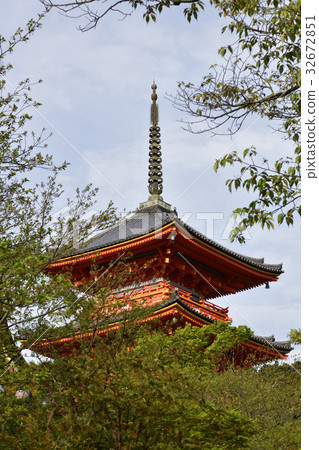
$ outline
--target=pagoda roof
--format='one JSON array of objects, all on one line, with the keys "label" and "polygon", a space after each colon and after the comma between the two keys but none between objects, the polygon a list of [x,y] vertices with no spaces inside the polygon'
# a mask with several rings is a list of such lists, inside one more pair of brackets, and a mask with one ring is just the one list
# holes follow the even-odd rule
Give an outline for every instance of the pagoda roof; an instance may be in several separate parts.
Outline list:
[{"label": "pagoda roof", "polygon": [[[206,299],[231,294],[256,287],[271,281],[277,281],[279,275],[283,273],[282,264],[266,264],[263,258],[256,258],[243,255],[227,248],[198,231],[179,218],[176,210],[163,200],[161,196],[163,189],[162,166],[156,87],[153,82],[149,155],[148,188],[150,196],[136,211],[119,220],[117,224],[102,231],[83,243],[82,247],[73,251],[52,262],[46,270],[52,273],[68,270],[75,285],[80,286],[85,282],[92,280],[91,268],[92,260],[102,275],[109,270],[111,278],[113,265],[127,253],[128,263],[133,260],[132,267],[136,261],[139,281],[148,283],[155,279],[168,279],[171,284],[178,287],[172,292],[161,287],[157,293],[153,294],[153,299],[160,295],[162,300],[143,321],[158,319],[163,321],[177,319],[179,326],[185,323],[200,326],[211,324],[219,320],[230,321],[226,309],[207,303]],[[292,349],[289,341],[277,342],[273,336],[268,337],[252,335],[243,345],[247,351],[259,352],[272,358],[286,358],[287,353]],[[81,335],[78,324],[74,323],[73,335],[64,336],[58,339],[53,336],[53,341],[45,339],[31,347],[33,351],[50,355],[50,348],[53,344],[66,352],[75,345],[74,339],[89,339],[92,334],[91,330]],[[107,337],[109,331],[118,327],[123,319],[123,314],[120,310],[114,319],[106,316],[96,330],[98,337]],[[147,261],[152,256],[152,267],[147,267]],[[196,293],[196,302],[191,294]],[[128,276],[128,282],[134,282]]]},{"label": "pagoda roof", "polygon": [[[250,338],[249,341],[259,344],[284,352],[290,352],[292,349],[290,341],[276,341],[274,335],[268,336],[261,336],[253,334]],[[163,309],[169,305],[178,304],[190,312],[195,316],[203,320],[208,323],[216,323],[217,321],[209,316],[200,312],[199,312],[197,308],[193,308],[180,299],[179,295],[177,291],[174,291],[171,295],[168,301],[159,308]]]},{"label": "pagoda roof", "polygon": [[[173,316],[176,317],[176,312],[180,317],[185,317],[188,322],[201,326],[218,322],[210,316],[199,311],[199,309],[191,306],[181,299],[178,291],[174,290],[171,294],[168,300],[160,304],[154,309],[152,314],[145,320],[150,320],[159,318],[165,315],[169,317]],[[273,352],[275,356],[278,353],[277,357],[285,358],[287,353],[289,353],[292,349],[290,341],[276,341],[274,335],[268,336],[260,336],[253,334],[245,344],[259,350],[263,348],[266,353]],[[83,336],[75,331],[78,329],[77,323],[73,323],[73,327],[76,334],[65,335],[61,338],[55,339],[44,339],[38,343],[32,346],[32,350],[40,354],[49,355],[51,351],[50,347],[55,345],[60,346],[71,344],[75,338],[80,339],[86,339],[91,336],[90,332],[86,332]],[[100,323],[97,333],[98,336],[104,336],[124,319],[123,318],[120,313],[118,316],[111,319],[105,317],[105,322]],[[23,345],[28,340],[28,336],[20,336],[20,341]],[[63,327],[58,330],[62,331]]]},{"label": "pagoda roof", "polygon": [[274,335],[268,336],[267,337],[263,336],[254,335],[249,339],[257,343],[259,343],[273,347],[278,350],[285,351],[290,351],[294,348],[291,345],[290,341],[276,341]]},{"label": "pagoda roof", "polygon": [[159,229],[168,224],[173,222],[177,218],[176,214],[158,205],[154,205],[142,210],[137,210],[134,214],[123,219],[120,222],[100,233],[87,242],[83,248],[70,256],[101,249],[113,245],[143,236]]},{"label": "pagoda roof", "polygon": [[75,257],[90,252],[94,252],[112,246],[133,240],[150,234],[159,231],[166,226],[170,224],[174,224],[190,238],[195,238],[212,248],[239,261],[261,270],[277,275],[283,273],[282,264],[268,264],[264,263],[264,258],[256,258],[247,256],[231,250],[206,236],[189,225],[178,217],[176,210],[173,211],[160,204],[154,204],[136,210],[132,215],[120,220],[117,224],[98,234],[84,244],[82,248],[72,253],[65,255],[63,259],[71,257]]}]

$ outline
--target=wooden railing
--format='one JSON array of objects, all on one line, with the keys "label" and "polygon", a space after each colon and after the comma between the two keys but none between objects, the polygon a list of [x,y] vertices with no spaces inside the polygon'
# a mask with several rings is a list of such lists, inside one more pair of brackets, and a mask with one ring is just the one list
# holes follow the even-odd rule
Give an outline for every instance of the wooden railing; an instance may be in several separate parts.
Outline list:
[{"label": "wooden railing", "polygon": [[154,305],[157,303],[168,301],[175,289],[178,292],[179,298],[189,306],[198,312],[213,319],[227,321],[231,320],[228,316],[228,308],[224,308],[208,301],[180,287],[174,285],[168,281],[160,280],[151,285],[149,284],[139,287],[133,287],[117,293],[114,297],[121,298],[130,297],[135,302],[141,300],[146,305]]}]

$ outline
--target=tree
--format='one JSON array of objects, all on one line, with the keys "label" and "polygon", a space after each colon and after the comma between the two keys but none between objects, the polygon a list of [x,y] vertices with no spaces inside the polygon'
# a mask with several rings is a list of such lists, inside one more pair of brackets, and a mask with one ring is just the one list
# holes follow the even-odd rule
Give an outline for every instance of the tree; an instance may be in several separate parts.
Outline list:
[{"label": "tree", "polygon": [[[68,447],[99,448],[167,448],[172,445],[178,448],[273,448],[276,443],[291,448],[298,443],[298,410],[297,381],[287,383],[287,373],[275,368],[269,377],[261,377],[263,371],[254,369],[234,373],[232,363],[233,346],[251,335],[246,328],[235,329],[224,324],[201,328],[186,327],[172,335],[138,327],[139,314],[131,317],[125,305],[115,304],[111,316],[106,316],[100,296],[105,300],[112,286],[100,278],[103,290],[96,296],[97,285],[89,286],[80,291],[74,288],[66,276],[46,277],[44,268],[54,259],[73,249],[74,244],[72,226],[77,224],[84,239],[88,237],[94,223],[81,221],[83,212],[90,207],[95,191],[88,188],[81,192],[65,221],[62,217],[55,226],[50,223],[53,201],[63,193],[55,178],[66,165],[54,166],[50,157],[34,152],[45,142],[36,138],[28,146],[24,145],[28,138],[25,125],[32,117],[26,112],[32,104],[29,94],[30,82],[24,83],[27,95],[4,95],[6,86],[4,80],[1,102],[3,109],[1,128],[3,141],[1,197],[6,204],[1,211],[1,270],[0,301],[1,341],[4,351],[0,361],[1,381],[6,389],[6,395],[0,390],[1,409],[0,428],[1,441],[6,448]],[[19,326],[31,334],[31,344],[43,336],[54,339],[63,331],[76,337],[78,332],[92,331],[92,338],[83,343],[76,358],[61,358],[38,365],[24,365],[12,371],[6,369],[23,360],[15,344],[15,332]],[[122,323],[108,341],[99,339],[96,332],[101,324],[109,324],[121,307]],[[32,175],[39,169],[51,170],[51,174],[43,182],[32,184]],[[104,225],[113,221],[112,207],[95,220],[102,219]],[[16,390],[26,392],[32,390],[32,397],[18,398]],[[95,267],[97,277],[104,277],[108,272]],[[21,97],[26,101],[22,109],[16,104]],[[218,332],[218,338],[211,344],[210,335]],[[24,41],[23,33],[19,32],[18,42]],[[282,400],[290,394],[288,411],[287,402]],[[235,384],[233,374],[241,381]],[[223,361],[223,374],[219,369]],[[251,391],[256,384],[259,389]]]},{"label": "tree", "polygon": [[[249,442],[249,448],[255,449],[284,448],[299,449],[301,437],[301,420],[300,383],[301,379],[300,372],[301,365],[299,360],[291,364],[281,363],[267,364],[260,367],[251,367],[241,371],[228,371],[219,378],[220,391],[230,407],[244,414],[254,421],[254,433]],[[216,398],[217,405],[220,400]]]},{"label": "tree", "polygon": [[74,229],[75,225],[79,228],[79,234],[84,241],[93,229],[97,229],[102,221],[104,226],[114,222],[115,211],[111,204],[106,210],[86,221],[82,218],[91,207],[97,191],[90,186],[78,191],[74,200],[69,202],[69,213],[67,217],[59,217],[55,223],[52,219],[53,204],[63,194],[62,186],[57,183],[57,178],[60,172],[67,168],[66,162],[56,166],[51,155],[43,154],[48,136],[44,130],[38,135],[28,131],[28,124],[32,118],[31,111],[40,105],[29,96],[32,85],[29,79],[20,82],[16,88],[9,87],[6,78],[7,72],[13,68],[6,60],[17,44],[25,43],[41,25],[42,15],[36,20],[30,20],[24,29],[20,28],[10,39],[0,36],[0,87],[1,91],[0,106],[0,272],[0,337],[1,345],[0,370],[7,370],[13,364],[24,364],[24,359],[16,343],[16,334],[25,327],[40,328],[59,318],[67,307],[72,315],[80,295],[65,276],[47,277],[43,271],[50,262],[81,243],[75,241]]},{"label": "tree", "polygon": [[293,344],[301,345],[301,330],[300,328],[298,329],[291,329],[291,330],[288,336]]},{"label": "tree", "polygon": [[47,12],[52,9],[56,9],[61,13],[69,17],[77,18],[84,17],[86,21],[86,25],[80,25],[79,28],[82,31],[88,31],[96,27],[100,20],[112,12],[123,16],[124,18],[130,15],[136,10],[140,8],[143,12],[143,16],[148,23],[151,20],[155,22],[158,14],[162,12],[164,8],[170,8],[171,6],[188,5],[184,8],[183,12],[189,23],[193,18],[197,19],[199,11],[204,8],[204,2],[201,0],[73,0],[67,1],[61,0],[40,0]]},{"label": "tree", "polygon": [[[76,358],[62,358],[36,366],[25,367],[7,377],[7,394],[0,399],[6,406],[0,420],[1,435],[8,448],[36,448],[41,441],[41,446],[79,448],[185,448],[222,449],[251,448],[297,448],[300,437],[300,422],[299,367],[294,368],[287,365],[267,365],[258,369],[251,367],[239,371],[234,369],[233,362],[234,342],[241,342],[250,336],[250,331],[244,327],[235,328],[227,324],[217,324],[200,328],[188,326],[169,335],[167,330],[132,326],[127,322],[124,329],[120,327],[110,340],[96,342],[93,359],[88,353],[83,353]],[[31,388],[33,395],[32,401],[15,399],[15,389],[18,385]],[[212,343],[211,336],[217,333],[219,337]],[[222,373],[219,363],[222,359],[224,364]]]},{"label": "tree", "polygon": [[178,108],[195,118],[188,124],[191,131],[198,132],[209,131],[216,134],[233,134],[239,131],[249,115],[256,115],[277,123],[277,130],[284,133],[285,138],[291,140],[295,152],[272,163],[265,156],[259,157],[254,147],[245,149],[242,157],[235,151],[217,160],[214,166],[215,171],[227,165],[237,165],[241,168],[238,176],[226,182],[230,192],[242,188],[253,192],[255,197],[248,206],[237,208],[233,213],[241,218],[239,225],[232,231],[231,238],[244,243],[243,230],[257,223],[269,229],[274,228],[275,218],[279,224],[293,225],[295,216],[301,213],[300,200],[300,161],[300,111],[301,107],[300,90],[300,0],[273,0],[244,1],[215,0],[214,5],[220,9],[220,13],[231,21],[223,29],[224,33],[227,29],[238,38],[234,44],[221,47],[219,53],[227,62],[222,66],[213,65],[210,72],[197,87],[190,83],[180,83],[174,103]]},{"label": "tree", "polygon": [[[197,133],[208,132],[215,134],[234,134],[240,130],[247,117],[255,115],[267,119],[286,139],[291,140],[294,152],[271,163],[266,155],[258,156],[254,147],[246,148],[241,155],[237,150],[217,160],[214,167],[215,171],[228,165],[235,165],[239,167],[239,174],[226,182],[230,191],[244,188],[255,196],[247,206],[237,208],[233,214],[241,219],[238,225],[231,233],[231,240],[244,241],[243,231],[248,227],[258,224],[269,229],[274,227],[275,223],[279,224],[293,225],[295,218],[301,213],[300,200],[300,62],[301,55],[300,42],[300,0],[210,0],[210,4],[217,8],[219,15],[227,20],[227,24],[222,28],[223,33],[227,31],[236,36],[235,42],[221,47],[218,54],[226,61],[224,65],[212,65],[209,72],[198,85],[188,82],[179,82],[177,94],[170,97],[176,108],[191,116],[191,120],[185,122],[189,131]],[[41,0],[48,10],[54,8],[71,17],[84,17],[88,23],[79,28],[84,31],[94,28],[103,17],[112,12],[128,15],[138,8],[142,8],[144,17],[147,21],[156,19],[163,9],[181,3],[168,1],[123,0],[118,2],[93,0],[74,1],[50,0]],[[205,5],[200,1],[193,1],[183,11],[189,21],[197,18],[199,12]]]}]

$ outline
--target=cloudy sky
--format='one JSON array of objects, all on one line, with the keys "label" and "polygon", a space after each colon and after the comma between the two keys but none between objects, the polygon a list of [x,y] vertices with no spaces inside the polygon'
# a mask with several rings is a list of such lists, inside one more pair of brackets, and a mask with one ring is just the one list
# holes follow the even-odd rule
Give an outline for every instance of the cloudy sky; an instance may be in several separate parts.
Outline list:
[{"label": "cloudy sky", "polygon": [[[120,211],[133,210],[148,197],[147,184],[148,138],[151,85],[154,78],[157,84],[163,159],[164,185],[163,199],[176,207],[180,218],[225,246],[251,257],[265,257],[265,263],[283,263],[285,273],[267,290],[263,287],[247,292],[219,299],[220,306],[228,306],[235,325],[246,324],[257,334],[267,335],[275,334],[277,340],[286,340],[289,329],[300,327],[300,222],[290,229],[282,227],[270,232],[257,228],[252,230],[245,246],[229,243],[225,237],[232,209],[245,204],[249,198],[246,194],[230,194],[224,184],[226,179],[236,173],[235,168],[216,174],[212,169],[215,159],[234,149],[241,150],[252,145],[269,159],[289,154],[289,145],[264,122],[253,116],[233,139],[223,136],[213,137],[208,134],[194,135],[183,130],[180,120],[185,118],[167,99],[167,94],[175,94],[178,81],[199,81],[208,71],[210,65],[219,62],[217,48],[225,42],[219,31],[224,23],[213,8],[209,7],[199,17],[198,21],[190,24],[184,19],[180,8],[174,7],[160,16],[157,23],[146,24],[138,12],[124,20],[114,15],[105,18],[96,29],[86,33],[76,30],[81,19],[68,19],[52,11],[43,21],[43,26],[27,44],[21,44],[9,58],[15,67],[8,75],[7,81],[13,85],[28,76],[35,81],[43,78],[43,83],[33,89],[32,96],[43,104],[38,113],[34,112],[33,129],[39,130],[43,127],[54,134],[49,141],[48,151],[59,161],[66,160],[72,164],[61,178],[65,191],[65,198],[73,195],[76,187],[83,187],[91,181],[99,190],[97,209],[107,205],[111,199]],[[0,32],[7,37],[42,9],[39,0],[1,0]],[[214,229],[198,217],[198,213],[222,213],[223,219],[214,222]],[[64,207],[61,201],[56,207],[56,211]]]}]

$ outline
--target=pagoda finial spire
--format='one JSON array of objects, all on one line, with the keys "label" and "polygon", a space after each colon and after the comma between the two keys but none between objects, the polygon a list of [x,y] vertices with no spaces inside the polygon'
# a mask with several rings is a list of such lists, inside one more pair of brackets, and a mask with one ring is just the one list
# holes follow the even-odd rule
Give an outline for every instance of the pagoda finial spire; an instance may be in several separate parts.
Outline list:
[{"label": "pagoda finial spire", "polygon": [[158,106],[156,103],[157,98],[157,94],[156,92],[157,86],[155,83],[155,81],[153,81],[151,88],[153,91],[151,98],[152,99],[151,112],[151,123],[155,128],[158,124],[158,119],[159,121],[158,112]]},{"label": "pagoda finial spire", "polygon": [[161,164],[162,160],[161,156],[160,133],[160,128],[158,125],[159,116],[158,118],[158,106],[156,102],[157,98],[157,94],[156,91],[157,87],[154,81],[151,87],[153,91],[151,98],[152,99],[151,112],[151,118],[149,156],[148,189],[151,196],[160,196],[163,190],[162,166]]},{"label": "pagoda finial spire", "polygon": [[150,119],[151,123],[150,129],[149,154],[148,188],[150,195],[147,201],[140,204],[139,209],[144,210],[148,208],[156,206],[167,212],[172,212],[171,205],[165,202],[162,197],[161,194],[163,190],[162,165],[161,151],[160,128],[158,125],[159,117],[158,113],[157,96],[156,91],[157,87],[154,80],[151,88],[153,92],[151,96],[152,101],[151,108],[151,115]]}]

